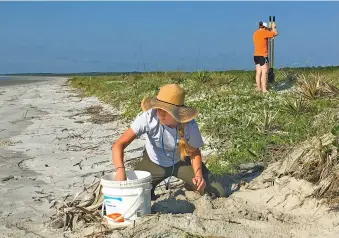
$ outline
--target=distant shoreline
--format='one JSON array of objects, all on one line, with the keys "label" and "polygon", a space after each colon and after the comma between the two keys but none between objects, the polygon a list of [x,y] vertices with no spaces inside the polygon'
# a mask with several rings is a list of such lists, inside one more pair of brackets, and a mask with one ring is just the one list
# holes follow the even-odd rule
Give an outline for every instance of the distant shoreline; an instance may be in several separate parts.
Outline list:
[{"label": "distant shoreline", "polygon": [[[0,76],[0,87],[8,86],[19,85],[34,83],[49,81],[57,79],[62,77],[52,76],[37,76],[11,75],[8,75],[4,76]],[[63,77],[61,78],[65,78],[67,77]]]},{"label": "distant shoreline", "polygon": [[[22,73],[4,74],[0,74],[0,77],[5,76],[38,76],[59,77],[80,76],[105,76],[103,75],[116,76],[130,74],[141,74],[154,73],[175,72],[179,72],[190,73],[198,71],[220,72],[246,72],[246,71],[250,72],[254,71],[254,69],[252,70],[206,70],[186,71],[182,71],[178,70],[174,71],[149,71],[143,72],[145,71],[115,72],[89,72],[67,73]],[[307,70],[311,69],[322,70],[339,69],[339,65],[335,66],[327,66],[299,67],[291,67],[275,68],[278,70],[286,70],[290,69],[299,70]]]},{"label": "distant shoreline", "polygon": [[12,80],[8,79],[10,80],[0,80],[0,87],[11,86],[17,85],[21,85],[34,83],[46,81],[48,80]]}]

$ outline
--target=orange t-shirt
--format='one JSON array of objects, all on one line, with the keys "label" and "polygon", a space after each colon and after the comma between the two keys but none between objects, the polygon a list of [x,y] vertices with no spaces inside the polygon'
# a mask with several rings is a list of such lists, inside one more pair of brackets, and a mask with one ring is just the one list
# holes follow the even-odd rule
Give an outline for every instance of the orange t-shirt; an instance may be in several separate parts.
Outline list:
[{"label": "orange t-shirt", "polygon": [[267,57],[268,55],[268,38],[271,38],[275,36],[275,33],[272,32],[268,30],[262,30],[258,29],[258,30],[254,32],[253,37],[255,51],[254,52],[254,56],[262,56]]}]

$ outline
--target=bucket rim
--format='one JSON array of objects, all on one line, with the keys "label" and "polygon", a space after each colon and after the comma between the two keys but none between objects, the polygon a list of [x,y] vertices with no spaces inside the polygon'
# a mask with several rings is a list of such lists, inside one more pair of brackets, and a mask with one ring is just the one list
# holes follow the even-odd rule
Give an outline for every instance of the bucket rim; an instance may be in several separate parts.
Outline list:
[{"label": "bucket rim", "polygon": [[101,181],[100,182],[102,186],[107,187],[124,187],[129,186],[133,187],[138,186],[149,183],[151,183],[152,179],[152,176],[150,172],[141,170],[129,170],[125,172],[127,173],[126,174],[130,173],[134,173],[137,172],[146,174],[146,177],[140,179],[132,180],[117,181],[109,179],[107,178],[114,178],[114,177],[116,173],[115,171],[104,175],[101,177]]}]

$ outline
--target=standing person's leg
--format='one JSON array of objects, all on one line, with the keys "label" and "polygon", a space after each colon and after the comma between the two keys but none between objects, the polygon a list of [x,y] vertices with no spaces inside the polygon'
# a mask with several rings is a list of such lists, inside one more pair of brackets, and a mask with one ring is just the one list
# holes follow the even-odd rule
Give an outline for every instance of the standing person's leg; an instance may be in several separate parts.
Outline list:
[{"label": "standing person's leg", "polygon": [[262,71],[259,63],[258,60],[259,57],[258,56],[254,56],[254,60],[256,69],[256,90],[261,91],[261,77]]},{"label": "standing person's leg", "polygon": [[[175,176],[181,179],[185,182],[188,189],[193,191],[196,190],[196,186],[194,185],[192,180],[195,176],[191,163],[190,159],[188,157],[185,161],[181,161],[176,164],[175,167],[174,172],[174,176]],[[226,197],[227,195],[220,182],[217,181],[215,177],[208,169],[203,162],[202,165],[203,176],[206,182],[206,186],[204,190],[204,192],[211,193],[218,197]]]},{"label": "standing person's leg", "polygon": [[261,77],[261,81],[262,91],[264,92],[268,92],[267,89],[267,81],[268,65],[268,58],[266,57],[262,57],[262,61],[264,62],[261,62],[260,66],[262,73]]},{"label": "standing person's leg", "polygon": [[262,70],[260,65],[258,63],[256,66],[256,89],[257,91],[261,91],[261,82]]}]

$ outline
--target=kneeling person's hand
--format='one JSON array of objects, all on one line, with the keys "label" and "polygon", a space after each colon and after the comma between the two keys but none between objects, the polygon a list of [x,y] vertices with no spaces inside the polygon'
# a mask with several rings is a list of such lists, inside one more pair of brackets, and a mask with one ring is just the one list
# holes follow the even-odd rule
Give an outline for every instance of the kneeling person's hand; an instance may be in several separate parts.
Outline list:
[{"label": "kneeling person's hand", "polygon": [[206,187],[206,183],[203,177],[197,176],[195,176],[192,180],[194,185],[195,184],[197,187],[197,191],[201,191]]}]

